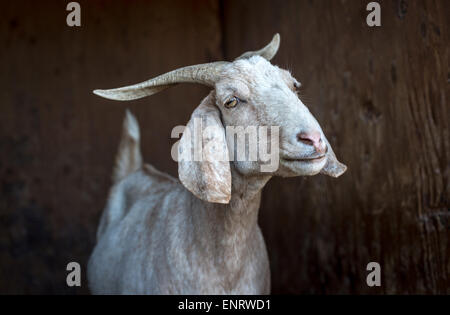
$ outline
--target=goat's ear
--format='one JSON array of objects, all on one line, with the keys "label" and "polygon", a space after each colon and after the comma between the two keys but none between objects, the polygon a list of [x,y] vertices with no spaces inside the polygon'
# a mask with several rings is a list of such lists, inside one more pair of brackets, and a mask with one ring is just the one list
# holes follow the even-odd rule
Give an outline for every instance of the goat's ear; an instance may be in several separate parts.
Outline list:
[{"label": "goat's ear", "polygon": [[324,137],[326,143],[328,148],[327,154],[327,161],[321,172],[322,173],[336,178],[340,176],[347,170],[347,166],[337,160],[336,156],[329,143],[327,139]]},{"label": "goat's ear", "polygon": [[250,57],[258,55],[264,58],[269,61],[275,56],[279,48],[280,42],[280,36],[277,32],[277,34],[275,34],[271,41],[271,42],[261,49],[257,51],[250,51],[246,52],[234,60],[245,59],[250,58]]},{"label": "goat's ear", "polygon": [[182,184],[197,197],[208,202],[219,203],[229,203],[231,196],[231,173],[226,140],[225,131],[220,118],[220,113],[218,109],[214,104],[214,92],[211,92],[196,109],[193,113],[180,140],[178,147],[178,166],[179,178]]}]

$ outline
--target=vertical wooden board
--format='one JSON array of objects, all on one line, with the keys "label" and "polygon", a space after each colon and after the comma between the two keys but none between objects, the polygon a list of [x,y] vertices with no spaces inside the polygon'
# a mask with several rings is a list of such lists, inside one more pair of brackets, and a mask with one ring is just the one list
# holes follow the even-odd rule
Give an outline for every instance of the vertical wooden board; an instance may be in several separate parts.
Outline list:
[{"label": "vertical wooden board", "polygon": [[[223,2],[224,40],[225,56],[231,58],[262,46],[278,31],[281,35],[281,48],[273,62],[291,70],[305,86],[305,93],[301,97],[321,124],[339,159],[349,166],[349,171],[339,179],[330,179],[322,175],[309,178],[272,179],[264,190],[260,219],[271,262],[273,293],[450,293],[449,200],[449,116],[447,103],[449,88],[449,21],[450,3],[446,1],[379,1],[382,11],[382,27],[371,28],[366,25],[366,1],[229,1]],[[382,286],[371,288],[366,285],[366,265],[371,261],[379,262],[382,269]]]},{"label": "vertical wooden board", "polygon": [[129,107],[136,114],[141,126],[143,152],[146,161],[176,176],[176,164],[170,159],[170,149],[175,140],[170,138],[170,131],[174,126],[186,123],[192,111],[209,90],[195,85],[179,86],[155,96],[126,104],[102,99],[92,94],[94,88],[111,88],[139,82],[177,67],[222,59],[218,2],[214,1],[180,1],[167,2],[158,1],[80,1],[82,25],[79,29],[66,26],[66,1],[15,1],[2,4],[2,15],[0,33],[1,86],[0,147],[0,293],[88,293],[85,277],[81,289],[68,288],[65,283],[66,264],[71,261],[80,262],[84,276],[87,259],[93,247],[99,216],[105,202],[125,108]]}]

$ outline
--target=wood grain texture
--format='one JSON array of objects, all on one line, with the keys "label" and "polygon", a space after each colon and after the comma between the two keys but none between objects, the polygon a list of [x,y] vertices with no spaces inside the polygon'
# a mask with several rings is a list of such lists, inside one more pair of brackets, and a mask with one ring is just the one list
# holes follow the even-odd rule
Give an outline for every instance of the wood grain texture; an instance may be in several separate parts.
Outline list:
[{"label": "wood grain texture", "polygon": [[[137,0],[133,1],[79,1],[82,8],[82,28],[66,27],[66,1],[15,1],[2,4],[0,24],[0,109],[0,293],[88,293],[86,285],[76,289],[65,286],[66,264],[71,261],[79,261],[83,269],[94,243],[95,232],[108,190],[125,107],[135,113],[141,125],[144,160],[175,176],[177,165],[170,158],[172,127],[186,123],[192,111],[209,90],[196,85],[181,85],[152,97],[124,104],[102,99],[90,93],[94,88],[112,88],[138,82],[181,66],[236,57],[246,50],[258,49],[278,31],[281,35],[281,48],[273,62],[289,69],[306,86],[302,98],[321,124],[338,157],[350,168],[340,179],[332,179],[321,175],[309,178],[273,179],[264,190],[260,219],[271,262],[273,293],[450,293],[449,130],[448,98],[450,83],[449,54],[449,23],[450,2],[446,0],[379,0],[382,8],[382,27],[370,29],[365,22],[367,1],[288,0],[278,1],[206,1],[184,0],[166,2]],[[366,264],[371,261],[380,262],[382,270],[382,287],[369,289],[366,284]]]},{"label": "wood grain texture", "polygon": [[[382,27],[370,29],[366,24],[366,1],[284,1],[277,6],[271,1],[226,1],[224,21],[240,21],[225,24],[225,55],[229,57],[268,41],[275,32],[281,33],[281,48],[274,62],[290,69],[305,86],[304,101],[322,125],[339,159],[349,166],[349,170],[339,180],[322,177],[272,180],[264,191],[260,220],[271,260],[273,293],[450,293],[449,196],[449,113],[447,101],[449,89],[449,18],[450,6],[448,1],[379,1],[382,9]],[[379,262],[382,269],[382,287],[370,289],[366,284],[366,265],[371,261]]]}]

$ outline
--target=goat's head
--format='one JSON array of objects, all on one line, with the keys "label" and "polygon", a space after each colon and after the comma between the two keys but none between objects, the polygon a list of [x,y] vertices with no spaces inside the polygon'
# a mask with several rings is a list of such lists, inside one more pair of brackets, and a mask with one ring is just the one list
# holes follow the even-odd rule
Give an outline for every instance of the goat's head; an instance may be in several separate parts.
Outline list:
[{"label": "goat's head", "polygon": [[[203,136],[202,145],[209,143],[214,145],[202,151],[201,161],[179,161],[179,176],[182,183],[199,198],[212,202],[228,203],[231,195],[231,182],[230,161],[219,158],[221,149],[230,147],[230,137],[226,137],[226,127],[239,126],[246,129],[250,126],[264,127],[279,126],[279,136],[274,143],[269,143],[272,149],[279,146],[279,166],[267,172],[271,175],[289,176],[314,175],[320,172],[337,178],[346,171],[346,166],[338,161],[319,124],[299,98],[296,92],[301,85],[289,72],[271,64],[270,61],[278,50],[280,38],[277,33],[271,42],[261,50],[248,52],[231,62],[217,62],[186,67],[175,70],[139,84],[111,90],[97,90],[93,92],[105,98],[117,100],[131,100],[154,94],[178,83],[191,82],[204,84],[215,88],[194,112],[187,126],[190,134],[195,133],[195,118],[201,121],[202,129],[209,128],[216,131]],[[239,173],[249,176],[260,173],[262,164],[267,162],[260,159],[239,161],[234,156],[230,159]],[[192,137],[187,137],[185,132],[179,143],[179,152],[192,152]],[[237,153],[235,141],[233,153]],[[249,142],[245,147],[247,154]]]}]

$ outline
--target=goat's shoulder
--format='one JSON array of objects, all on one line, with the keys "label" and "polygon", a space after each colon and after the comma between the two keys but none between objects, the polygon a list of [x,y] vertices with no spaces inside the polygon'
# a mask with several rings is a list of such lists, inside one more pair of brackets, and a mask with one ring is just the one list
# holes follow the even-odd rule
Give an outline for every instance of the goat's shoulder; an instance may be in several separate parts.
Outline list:
[{"label": "goat's shoulder", "polygon": [[[107,227],[114,226],[124,218],[131,210],[135,204],[143,200],[147,200],[150,198],[153,200],[159,200],[171,192],[177,191],[177,187],[181,186],[178,180],[165,173],[158,170],[149,164],[145,164],[142,168],[130,174],[111,187],[106,206],[99,227],[98,237],[105,231]],[[158,203],[150,202],[145,204],[149,212]]]},{"label": "goat's shoulder", "polygon": [[158,170],[153,166],[150,164],[145,164],[142,169],[142,172],[147,176],[151,177],[155,180],[164,182],[166,181],[170,183],[175,183],[173,184],[179,183],[178,180],[168,174]]},{"label": "goat's shoulder", "polygon": [[168,174],[158,170],[150,164],[145,164],[141,169],[131,174],[124,179],[123,186],[123,193],[128,201],[127,208],[131,206],[136,201],[149,195],[154,195],[165,194],[172,190],[177,186],[180,185],[179,181]]}]

